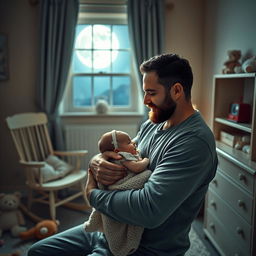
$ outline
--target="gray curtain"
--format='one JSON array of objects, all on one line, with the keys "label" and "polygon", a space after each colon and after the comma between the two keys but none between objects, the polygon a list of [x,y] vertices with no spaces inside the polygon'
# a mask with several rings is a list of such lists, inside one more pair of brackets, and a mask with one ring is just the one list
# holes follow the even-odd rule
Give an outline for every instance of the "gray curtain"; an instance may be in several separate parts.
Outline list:
[{"label": "gray curtain", "polygon": [[64,149],[64,141],[60,122],[60,118],[58,114],[58,108],[62,98],[66,84],[70,64],[72,55],[77,17],[79,10],[79,0],[41,0],[40,3],[40,58],[38,79],[37,88],[37,101],[39,109],[47,114],[49,121],[49,128],[54,148],[57,149]]},{"label": "gray curtain", "polygon": [[127,4],[128,20],[129,35],[131,40],[132,50],[135,59],[138,78],[140,83],[141,83],[142,78],[139,71],[139,67],[142,62],[156,55],[163,53],[164,43],[164,0],[128,0]]}]

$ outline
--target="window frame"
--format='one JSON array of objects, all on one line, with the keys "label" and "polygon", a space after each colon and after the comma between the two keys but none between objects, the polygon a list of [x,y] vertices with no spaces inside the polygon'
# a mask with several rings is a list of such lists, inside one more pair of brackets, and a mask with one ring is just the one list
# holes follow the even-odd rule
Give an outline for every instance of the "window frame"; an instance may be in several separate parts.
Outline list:
[{"label": "window frame", "polygon": [[[141,107],[139,103],[141,102],[141,97],[140,88],[136,85],[138,85],[136,75],[134,62],[131,49],[130,48],[131,58],[131,70],[129,74],[131,82],[130,91],[130,106],[109,106],[108,114],[118,114],[141,113]],[[78,18],[78,25],[83,24],[91,24],[122,25],[127,25],[127,16],[126,12],[119,13],[101,12],[88,12],[80,11]],[[83,107],[77,107],[73,106],[73,96],[72,80],[73,76],[72,71],[72,67],[70,64],[70,68],[66,85],[66,88],[61,106],[62,112],[65,113],[78,113],[86,115],[87,114],[91,115],[93,114],[97,115],[95,110],[95,106]],[[97,74],[93,73],[89,73],[86,75],[101,76],[106,76],[106,75],[111,77],[111,73],[99,73]],[[127,73],[115,73],[113,77],[120,76],[127,76]],[[79,75],[79,73],[76,73],[75,76]],[[80,74],[84,76],[84,72]]]}]

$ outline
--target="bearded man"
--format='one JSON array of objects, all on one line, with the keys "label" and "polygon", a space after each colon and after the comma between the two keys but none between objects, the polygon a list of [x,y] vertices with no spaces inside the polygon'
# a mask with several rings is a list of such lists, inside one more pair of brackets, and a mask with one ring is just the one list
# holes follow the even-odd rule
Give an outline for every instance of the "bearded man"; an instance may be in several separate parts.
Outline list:
[{"label": "bearded man", "polygon": [[[193,221],[197,215],[203,202],[209,183],[214,177],[217,166],[217,157],[214,137],[211,131],[202,118],[199,112],[194,109],[191,102],[191,91],[193,79],[192,71],[188,61],[174,54],[165,54],[151,58],[139,67],[143,75],[144,104],[150,108],[149,119],[142,125],[138,134],[135,139],[142,157],[150,158],[149,168],[153,173],[142,189],[119,191],[106,191],[97,189],[97,181],[108,186],[126,175],[124,168],[108,161],[110,158],[119,159],[119,155],[114,152],[107,152],[96,156],[91,160],[89,173],[85,192],[91,205],[98,211],[120,222],[145,227],[138,249],[129,255],[136,256],[173,256],[184,255],[190,245],[188,235]],[[49,255],[113,255],[103,234],[99,232],[89,233],[84,232],[83,224],[74,228],[41,241],[36,244],[31,248],[29,256],[34,255],[38,256]]]}]

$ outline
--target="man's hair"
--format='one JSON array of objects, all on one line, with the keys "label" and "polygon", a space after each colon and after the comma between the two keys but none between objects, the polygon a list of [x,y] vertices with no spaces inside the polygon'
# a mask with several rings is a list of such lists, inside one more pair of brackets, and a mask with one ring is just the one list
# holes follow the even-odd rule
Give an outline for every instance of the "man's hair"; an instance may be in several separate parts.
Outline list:
[{"label": "man's hair", "polygon": [[144,62],[140,65],[140,70],[142,74],[145,73],[155,71],[158,76],[158,82],[163,85],[167,90],[176,83],[180,83],[183,87],[184,93],[187,100],[191,98],[191,90],[193,82],[193,75],[191,67],[189,63],[186,59],[180,57],[176,54],[164,54],[155,56]]}]

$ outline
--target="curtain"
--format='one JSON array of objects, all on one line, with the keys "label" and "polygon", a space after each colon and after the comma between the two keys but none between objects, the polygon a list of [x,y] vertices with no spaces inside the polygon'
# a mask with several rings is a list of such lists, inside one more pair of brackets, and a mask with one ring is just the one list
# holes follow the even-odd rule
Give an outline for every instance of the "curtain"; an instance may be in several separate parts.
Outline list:
[{"label": "curtain", "polygon": [[55,149],[64,149],[64,142],[58,110],[65,88],[67,78],[71,60],[74,41],[75,31],[79,9],[79,0],[42,0],[40,3],[40,50],[39,57],[40,59],[36,98],[39,109],[47,114],[49,121],[49,128],[53,145]]},{"label": "curtain", "polygon": [[132,50],[135,60],[136,68],[139,82],[141,85],[142,78],[139,69],[140,64],[145,60],[150,58],[163,52],[164,42],[164,0],[128,0],[127,5],[128,21],[129,35],[131,40]]}]

